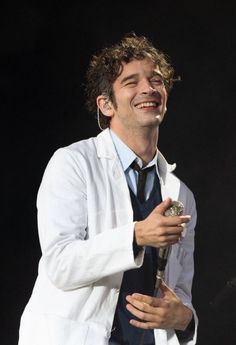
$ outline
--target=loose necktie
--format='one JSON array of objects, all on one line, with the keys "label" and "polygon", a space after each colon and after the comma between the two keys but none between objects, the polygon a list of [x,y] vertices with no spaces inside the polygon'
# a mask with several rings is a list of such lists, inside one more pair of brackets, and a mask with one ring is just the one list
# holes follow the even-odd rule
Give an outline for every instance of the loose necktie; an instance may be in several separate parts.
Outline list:
[{"label": "loose necktie", "polygon": [[137,193],[137,197],[138,199],[142,204],[145,200],[145,186],[146,182],[147,174],[149,171],[153,170],[154,166],[149,167],[144,169],[140,168],[140,167],[136,161],[135,161],[131,164],[131,168],[137,171],[138,172],[138,176]]}]

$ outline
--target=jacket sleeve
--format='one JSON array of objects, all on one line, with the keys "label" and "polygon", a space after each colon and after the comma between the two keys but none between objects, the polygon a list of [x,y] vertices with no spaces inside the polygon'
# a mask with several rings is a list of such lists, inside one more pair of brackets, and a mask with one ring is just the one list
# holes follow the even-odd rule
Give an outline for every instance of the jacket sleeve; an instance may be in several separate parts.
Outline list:
[{"label": "jacket sleeve", "polygon": [[102,229],[98,234],[92,237],[88,236],[87,219],[88,218],[86,176],[83,165],[83,160],[78,158],[71,150],[64,148],[56,151],[47,166],[39,189],[37,201],[39,238],[42,251],[42,256],[41,263],[44,267],[49,278],[54,285],[63,290],[69,290],[92,284],[104,278],[129,269],[139,267],[142,263],[143,252],[134,258],[132,243],[133,243],[133,223],[117,228]]},{"label": "jacket sleeve", "polygon": [[182,339],[179,344],[187,344],[192,345],[196,343],[197,330],[198,324],[198,320],[195,309],[192,304],[192,292],[191,294],[194,271],[194,256],[195,230],[197,218],[197,214],[195,200],[193,195],[191,191],[187,190],[186,207],[186,212],[184,213],[191,215],[191,220],[187,226],[186,233],[185,237],[182,240],[182,242],[179,247],[179,263],[181,268],[179,276],[174,290],[181,299],[184,304],[191,309],[193,313],[193,317],[192,321],[186,331],[182,332],[177,332],[179,339]]},{"label": "jacket sleeve", "polygon": [[175,290],[181,298],[184,303],[188,304],[188,301],[191,301],[191,296],[192,282],[194,274],[194,249],[195,229],[197,216],[195,202],[194,198],[191,192],[189,192],[189,195],[186,201],[186,207],[185,214],[191,215],[191,221],[187,224],[187,228],[184,236],[179,246],[178,260],[181,267],[180,274],[178,278]]}]

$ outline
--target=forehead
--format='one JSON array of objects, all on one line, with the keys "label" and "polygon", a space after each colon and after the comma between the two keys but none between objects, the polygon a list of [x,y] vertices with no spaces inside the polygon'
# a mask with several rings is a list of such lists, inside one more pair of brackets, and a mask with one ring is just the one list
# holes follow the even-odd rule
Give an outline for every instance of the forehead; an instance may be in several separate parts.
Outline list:
[{"label": "forehead", "polygon": [[124,77],[131,75],[143,76],[149,76],[155,74],[157,74],[162,75],[162,74],[158,65],[154,64],[149,58],[145,58],[141,60],[138,60],[134,59],[127,63],[122,63],[122,67],[121,72],[117,78],[117,81],[121,81]]}]

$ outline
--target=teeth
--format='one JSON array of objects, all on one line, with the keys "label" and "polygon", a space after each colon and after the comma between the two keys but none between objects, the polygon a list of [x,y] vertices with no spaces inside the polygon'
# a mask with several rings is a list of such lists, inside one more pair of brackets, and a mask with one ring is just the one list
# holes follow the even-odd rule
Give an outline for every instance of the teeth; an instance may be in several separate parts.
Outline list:
[{"label": "teeth", "polygon": [[138,104],[137,107],[139,109],[146,107],[156,107],[157,105],[157,103],[155,102],[143,102],[145,103]]}]

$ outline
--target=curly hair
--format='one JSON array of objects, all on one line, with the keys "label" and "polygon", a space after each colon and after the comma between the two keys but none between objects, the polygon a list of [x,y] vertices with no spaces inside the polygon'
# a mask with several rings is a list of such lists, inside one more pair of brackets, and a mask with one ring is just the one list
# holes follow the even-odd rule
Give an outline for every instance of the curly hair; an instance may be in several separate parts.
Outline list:
[{"label": "curly hair", "polygon": [[[163,76],[167,92],[169,93],[173,85],[173,80],[174,70],[169,61],[169,57],[165,53],[154,47],[151,41],[146,36],[138,36],[133,32],[128,34],[127,34],[117,43],[107,48],[103,48],[98,54],[94,54],[91,59],[89,65],[86,75],[86,79],[87,83],[85,87],[86,100],[86,104],[89,111],[95,114],[97,110],[96,100],[99,95],[105,95],[113,102],[115,101],[113,93],[113,84],[116,79],[122,72],[123,67],[122,63],[128,63],[134,59],[138,60],[142,60],[148,56],[154,64],[158,66]],[[100,122],[103,128],[109,127],[110,118],[100,113]]]}]

